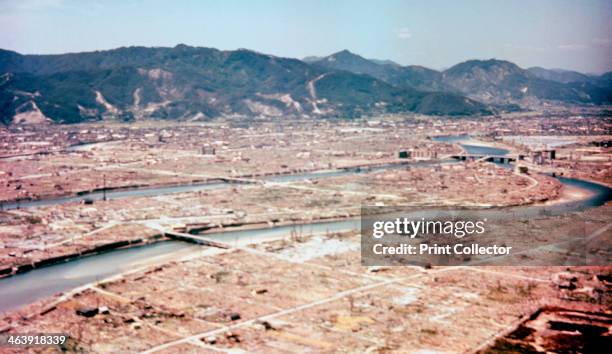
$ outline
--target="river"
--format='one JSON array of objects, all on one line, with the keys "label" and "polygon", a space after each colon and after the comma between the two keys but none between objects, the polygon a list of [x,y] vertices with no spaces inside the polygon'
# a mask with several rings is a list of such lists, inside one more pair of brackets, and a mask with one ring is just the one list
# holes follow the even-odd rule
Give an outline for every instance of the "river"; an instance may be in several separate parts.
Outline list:
[{"label": "river", "polygon": [[[115,250],[37,269],[0,280],[0,311],[4,312],[9,310],[16,309],[59,292],[64,292],[85,284],[133,269],[135,265],[160,256],[196,249],[200,246],[178,241],[166,241],[133,248]],[[602,185],[576,179],[558,178],[563,184],[584,189],[590,192],[590,196],[582,200],[552,205],[536,205],[507,208],[497,208],[481,211],[493,219],[510,213],[517,217],[529,217],[543,215],[558,215],[569,212],[600,206],[612,199],[612,190]],[[206,236],[229,244],[236,243],[240,240],[246,241],[287,236],[293,229],[304,235],[355,229],[360,229],[360,219],[347,220],[323,222],[296,226],[292,225],[253,230],[241,230],[206,234]],[[159,194],[191,191],[200,189],[223,188],[226,183],[155,188],[125,191],[107,192],[107,197],[150,196]],[[369,169],[348,169],[344,170],[269,177],[267,180],[281,182],[298,179],[330,177],[404,167],[404,164],[392,164]],[[462,141],[469,141],[469,136],[435,138],[435,140],[460,143],[468,153],[499,155],[507,154],[508,150],[480,145],[461,144]],[[82,199],[84,196],[45,201],[36,201],[38,206]],[[101,198],[101,194],[87,194],[88,199],[93,196]],[[414,212],[419,215],[427,212]],[[425,165],[432,163],[421,163]]]},{"label": "river", "polygon": [[[142,187],[119,189],[103,191],[82,192],[77,195],[11,202],[0,203],[0,210],[9,210],[23,208],[41,207],[72,202],[80,202],[87,199],[93,201],[105,199],[109,200],[130,197],[148,197],[176,193],[225,188],[231,187],[230,183],[220,182],[198,183],[170,186],[154,187]],[[266,181],[277,182],[289,182],[299,180],[343,176],[358,173],[367,173],[399,168],[403,168],[407,165],[414,167],[419,167],[442,163],[452,163],[457,161],[449,160],[447,161],[424,161],[393,163],[364,168],[345,168],[332,170],[268,176],[261,178]],[[457,136],[445,136],[435,137],[434,140],[461,144],[468,154],[478,154],[503,155],[508,154],[508,150],[478,145],[471,145],[466,142],[473,141],[469,135],[459,135]],[[107,144],[108,142],[76,145],[67,149],[76,150],[87,148],[96,145]]]},{"label": "river", "polygon": [[[197,183],[180,185],[156,187],[145,187],[129,188],[103,191],[84,192],[77,195],[31,200],[24,200],[16,202],[0,203],[0,210],[8,210],[41,207],[72,202],[80,202],[84,200],[102,200],[105,196],[107,200],[131,197],[149,197],[177,193],[226,188],[232,187],[232,183],[220,182],[213,182],[211,183]],[[436,161],[425,161],[411,162],[391,163],[372,167],[360,168],[347,168],[325,171],[308,172],[292,174],[267,176],[262,178],[263,181],[278,182],[289,182],[299,180],[333,177],[348,175],[359,173],[367,173],[393,169],[403,168],[408,165],[414,167],[425,166],[442,163],[452,163],[452,160],[442,162]]]}]

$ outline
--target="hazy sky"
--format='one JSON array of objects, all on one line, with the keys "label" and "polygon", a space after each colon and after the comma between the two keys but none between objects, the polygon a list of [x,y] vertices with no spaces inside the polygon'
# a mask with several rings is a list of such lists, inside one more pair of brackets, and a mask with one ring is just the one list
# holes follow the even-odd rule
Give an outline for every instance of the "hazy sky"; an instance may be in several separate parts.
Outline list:
[{"label": "hazy sky", "polygon": [[0,0],[0,47],[28,54],[76,52],[135,45],[154,46],[173,46],[179,43],[223,49],[247,48],[274,55],[300,58],[309,55],[327,55],[343,49],[348,49],[368,58],[391,59],[401,64],[418,64],[438,69],[448,67],[467,59],[497,58],[510,60],[524,67],[537,66],[572,69],[587,72],[612,71],[612,1],[526,0],[522,1],[482,0],[464,1],[454,0],[390,1],[249,0],[201,1],[137,0],[98,1],[56,0]]}]

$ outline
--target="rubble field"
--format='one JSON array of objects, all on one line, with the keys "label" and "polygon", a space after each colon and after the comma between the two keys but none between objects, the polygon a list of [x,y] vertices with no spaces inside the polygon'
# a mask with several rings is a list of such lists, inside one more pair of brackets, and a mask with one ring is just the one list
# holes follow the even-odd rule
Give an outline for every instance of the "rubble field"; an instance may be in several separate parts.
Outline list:
[{"label": "rubble field", "polygon": [[[552,352],[609,342],[612,266],[557,267],[499,266],[362,266],[360,235],[354,230],[302,232],[302,226],[324,222],[358,223],[362,206],[447,207],[495,208],[512,213],[512,207],[552,207],[587,200],[596,193],[564,182],[554,176],[575,177],[610,187],[610,120],[586,108],[582,111],[514,113],[491,119],[449,119],[393,115],[381,118],[330,121],[254,119],[249,125],[231,118],[208,122],[108,122],[61,126],[14,125],[0,128],[0,278],[0,282],[52,264],[118,249],[183,244],[175,239],[204,242],[141,261],[120,273],[72,288],[0,315],[0,333],[67,333],[71,338],[63,348],[30,347],[28,352],[161,353],[242,353],[332,352],[361,353]],[[554,216],[544,212],[528,220],[493,227],[528,249],[532,240],[555,242],[570,234],[586,240],[584,249],[562,254],[568,257],[584,257],[610,263],[611,203]],[[466,153],[466,143],[506,150],[513,164],[491,163],[491,156]],[[563,251],[554,247],[543,251],[537,248],[516,256],[523,265]],[[224,242],[223,232],[238,232],[259,229],[263,236]],[[1,352],[18,353],[17,348],[2,347]],[[274,234],[273,227],[285,227],[287,232]],[[443,139],[447,134],[464,140]]]},{"label": "rubble field", "polygon": [[[541,332],[538,317],[530,322],[520,322],[534,313],[547,314],[548,308],[560,308],[561,314],[546,315],[546,321],[557,321],[555,316],[569,316],[573,310],[593,317],[594,327],[610,329],[605,319],[611,304],[610,267],[367,267],[360,266],[358,234],[346,233],[287,238],[214,252],[203,252],[89,285],[66,298],[35,304],[4,316],[1,322],[14,333],[42,332],[67,333],[72,337],[67,349],[100,352],[200,352],[238,350],[249,352],[362,352],[367,350],[381,352],[408,352],[416,349],[440,352],[464,352],[478,347],[488,353],[503,345],[536,345],[536,336],[550,337],[549,332]],[[498,334],[529,326],[529,336],[517,339],[512,334],[506,339]],[[602,223],[608,210],[591,210],[589,216],[593,223]],[[33,352],[48,352],[47,348],[31,348]],[[537,220],[533,226],[543,226],[547,220]],[[328,252],[308,252],[318,246]],[[598,329],[598,337],[609,333]]]}]

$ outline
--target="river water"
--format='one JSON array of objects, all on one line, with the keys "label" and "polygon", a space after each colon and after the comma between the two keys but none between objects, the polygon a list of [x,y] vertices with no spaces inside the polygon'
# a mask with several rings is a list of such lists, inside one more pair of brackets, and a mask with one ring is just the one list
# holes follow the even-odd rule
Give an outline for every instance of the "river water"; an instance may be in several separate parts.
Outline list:
[{"label": "river water", "polygon": [[0,280],[0,311],[5,311],[21,307],[59,292],[63,292],[94,281],[130,270],[138,263],[151,258],[189,248],[198,246],[179,241],[166,241],[153,244],[132,248],[115,250],[92,256],[88,256],[64,263],[60,263],[37,269]]},{"label": "river water", "polygon": [[[37,269],[0,280],[0,311],[4,312],[21,307],[59,292],[63,292],[100,279],[132,269],[134,265],[158,256],[199,247],[188,243],[177,241],[165,241],[159,243],[126,249],[115,250]],[[612,190],[604,186],[582,180],[566,178],[558,178],[563,184],[588,190],[592,195],[584,200],[548,206],[524,206],[508,208],[496,208],[480,212],[488,213],[491,218],[510,213],[518,217],[528,217],[544,215],[557,215],[603,205],[612,198]],[[245,230],[206,234],[206,236],[229,244],[246,241],[287,236],[293,231],[304,235],[360,229],[360,219],[350,219],[338,221],[320,222],[304,225],[292,225],[253,230]],[[148,196],[205,189],[227,187],[224,183],[143,189],[137,190],[107,192],[107,197]],[[345,170],[270,177],[266,180],[277,182],[284,182],[299,179],[328,177],[384,170],[392,168],[404,168],[405,164],[391,164],[370,169],[349,169]],[[476,154],[505,155],[508,150],[478,145],[462,144],[467,153]],[[50,200],[33,201],[33,207],[80,200],[86,196],[62,198]],[[469,140],[469,136],[440,137],[434,140],[460,143]],[[101,193],[91,193],[86,198],[101,198]],[[425,165],[432,163],[421,163]]]},{"label": "river water", "polygon": [[[106,196],[107,200],[130,197],[147,197],[175,193],[224,188],[229,184],[222,182],[216,183],[204,183],[161,187],[143,188],[107,191]],[[102,200],[105,194],[101,191],[84,193],[77,196],[70,196],[54,198],[6,203],[1,207],[5,210],[22,208],[39,207],[66,203],[71,202],[79,202],[86,199],[94,200]]]},{"label": "river water", "polygon": [[[34,200],[25,200],[17,202],[0,203],[0,210],[9,210],[23,208],[41,207],[72,202],[80,202],[87,199],[94,201],[102,200],[105,196],[108,200],[131,197],[148,197],[176,193],[225,188],[229,187],[230,183],[220,182],[213,183],[197,183],[182,185],[158,187],[144,187],[115,190],[85,192],[78,195]],[[420,167],[436,164],[452,163],[457,161],[450,160],[446,161],[425,161],[394,163],[365,168],[349,168],[325,171],[280,175],[264,177],[263,180],[274,182],[287,182],[299,180],[342,176],[358,173],[367,173],[393,169],[403,168],[407,166]],[[476,154],[505,155],[509,150],[461,143],[467,153]],[[445,136],[435,137],[433,140],[453,143],[468,142],[472,139],[467,135],[459,135],[455,136]],[[74,146],[67,149],[76,150],[87,148],[91,145],[107,144],[105,143],[95,143]]]},{"label": "river water", "polygon": [[475,145],[474,143],[470,144],[470,142],[476,142],[473,138],[468,135],[456,135],[438,136],[431,139],[434,141],[452,143],[457,143],[461,145],[468,154],[479,155],[494,155],[499,156],[508,154],[509,150],[483,145]]},{"label": "river water", "polygon": [[[19,201],[0,204],[0,210],[9,210],[23,208],[41,207],[72,202],[80,202],[87,199],[94,201],[101,200],[106,196],[107,200],[117,199],[131,197],[147,197],[178,193],[206,190],[228,188],[233,184],[222,182],[215,182],[213,183],[198,183],[182,185],[158,187],[150,187],[130,188],[118,190],[107,190],[105,194],[101,191],[89,192],[63,197]],[[369,173],[392,169],[399,169],[408,166],[419,167],[443,163],[451,163],[456,161],[449,160],[447,161],[427,161],[392,163],[378,166],[363,168],[349,168],[333,170],[268,176],[261,179],[265,181],[276,182],[288,182],[300,180],[343,176],[359,173]]]}]

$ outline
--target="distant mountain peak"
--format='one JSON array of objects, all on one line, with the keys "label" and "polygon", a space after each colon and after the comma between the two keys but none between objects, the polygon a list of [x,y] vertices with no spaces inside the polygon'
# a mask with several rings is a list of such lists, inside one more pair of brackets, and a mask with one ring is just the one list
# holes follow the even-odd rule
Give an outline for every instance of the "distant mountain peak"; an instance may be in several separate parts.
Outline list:
[{"label": "distant mountain peak", "polygon": [[348,50],[345,49],[320,59],[318,63],[324,66],[331,68],[350,71],[360,73],[368,73],[369,70],[376,69],[374,68],[380,65]]},{"label": "distant mountain peak", "polygon": [[503,67],[510,68],[513,70],[523,70],[516,64],[506,60],[502,60],[494,58],[489,59],[473,59],[465,61],[454,66],[445,71],[453,70],[453,68],[478,68],[487,69],[495,67]]},{"label": "distant mountain peak", "polygon": [[323,58],[323,60],[332,61],[338,60],[349,61],[366,61],[368,60],[364,58],[357,54],[353,53],[350,51],[346,49],[340,51]]},{"label": "distant mountain peak", "polygon": [[345,55],[353,55],[358,56],[358,55],[353,53],[347,49],[344,49],[340,51],[333,54],[332,55],[332,56]]},{"label": "distant mountain peak", "polygon": [[[577,72],[561,72],[539,68],[533,68],[526,70],[509,61],[496,59],[489,59],[485,60],[469,60],[451,67],[443,72],[443,80],[457,90],[471,97],[485,102],[506,104],[511,103],[521,103],[525,99],[529,100],[533,99],[577,103],[600,103],[611,101],[610,89],[603,84]],[[589,83],[589,85],[577,86],[568,84],[576,81],[583,83]]]}]

